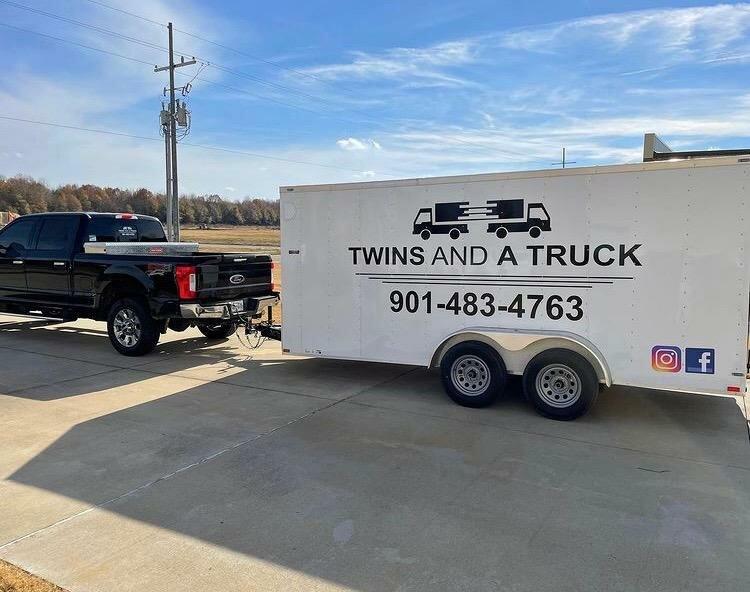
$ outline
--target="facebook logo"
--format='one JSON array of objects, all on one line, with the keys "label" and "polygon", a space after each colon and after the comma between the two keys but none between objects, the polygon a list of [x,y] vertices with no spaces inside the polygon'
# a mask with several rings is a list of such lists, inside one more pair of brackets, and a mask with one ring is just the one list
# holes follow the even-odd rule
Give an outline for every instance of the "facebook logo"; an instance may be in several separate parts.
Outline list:
[{"label": "facebook logo", "polygon": [[715,350],[706,348],[686,348],[685,353],[685,371],[689,373],[714,374],[715,360]]}]

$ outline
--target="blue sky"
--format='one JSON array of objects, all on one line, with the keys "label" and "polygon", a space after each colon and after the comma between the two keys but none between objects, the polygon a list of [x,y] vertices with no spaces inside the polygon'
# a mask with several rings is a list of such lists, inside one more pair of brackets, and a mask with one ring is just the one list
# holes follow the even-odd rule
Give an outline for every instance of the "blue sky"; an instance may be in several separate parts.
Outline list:
[{"label": "blue sky", "polygon": [[[180,150],[181,191],[243,196],[277,197],[279,185],[548,168],[565,145],[576,166],[639,161],[644,131],[656,131],[675,148],[748,147],[750,92],[745,84],[750,56],[750,4],[685,2],[501,2],[485,0],[432,2],[411,0],[382,3],[356,1],[284,0],[269,3],[142,0],[100,0],[108,4],[221,43],[226,49],[177,31],[175,48],[210,63],[199,74],[188,99],[194,118],[188,142],[230,149],[227,153],[184,145]],[[33,31],[154,64],[164,64],[165,54],[158,49],[40,14],[40,10],[163,47],[167,38],[164,28],[86,0],[1,0],[0,5],[0,48],[5,68],[0,83],[0,115],[158,138],[157,116],[165,77],[150,66],[27,32]],[[158,142],[18,123],[0,119],[0,175],[27,174],[58,184],[72,182],[162,189],[164,182],[162,145]],[[197,73],[197,67],[183,68],[178,83]]]}]

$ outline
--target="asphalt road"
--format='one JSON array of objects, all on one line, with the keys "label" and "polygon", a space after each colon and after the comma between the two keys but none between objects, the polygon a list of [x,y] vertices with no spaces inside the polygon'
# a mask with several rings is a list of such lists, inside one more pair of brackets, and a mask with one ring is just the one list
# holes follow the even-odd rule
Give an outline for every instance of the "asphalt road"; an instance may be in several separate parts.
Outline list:
[{"label": "asphalt road", "polygon": [[136,359],[121,357],[109,347],[103,323],[56,323],[0,315],[0,557],[73,591],[286,590],[636,591],[745,591],[750,580],[750,448],[743,400],[614,388],[603,393],[593,413],[573,423],[559,423],[536,416],[513,387],[505,400],[483,411],[457,407],[444,396],[435,373],[413,367],[282,357],[277,343],[252,352],[235,340],[209,343],[196,331],[168,334],[156,354]]}]

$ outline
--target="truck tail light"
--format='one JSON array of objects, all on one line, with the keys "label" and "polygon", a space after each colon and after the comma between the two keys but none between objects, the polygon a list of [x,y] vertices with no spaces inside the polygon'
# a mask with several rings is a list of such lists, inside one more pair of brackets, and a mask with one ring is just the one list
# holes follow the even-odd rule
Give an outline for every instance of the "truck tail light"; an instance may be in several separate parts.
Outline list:
[{"label": "truck tail light", "polygon": [[195,266],[187,265],[177,265],[175,268],[175,275],[178,291],[179,298],[182,300],[193,299],[197,298],[197,270]]},{"label": "truck tail light", "polygon": [[273,281],[273,273],[276,266],[275,262],[271,261],[271,278],[270,291],[272,291],[272,292],[276,290],[276,286],[274,282]]}]

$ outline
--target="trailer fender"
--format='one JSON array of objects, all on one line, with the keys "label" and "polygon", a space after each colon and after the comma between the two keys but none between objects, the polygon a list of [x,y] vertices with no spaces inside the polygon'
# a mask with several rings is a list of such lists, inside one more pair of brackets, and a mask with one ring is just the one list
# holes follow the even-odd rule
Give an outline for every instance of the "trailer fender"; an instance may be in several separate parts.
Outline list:
[{"label": "trailer fender", "polygon": [[433,354],[428,366],[433,367],[439,366],[443,356],[450,348],[459,343],[467,341],[479,341],[493,347],[502,358],[509,373],[522,375],[528,362],[540,352],[554,348],[562,348],[574,351],[582,355],[589,361],[596,372],[600,383],[611,386],[612,382],[611,372],[603,355],[593,343],[577,334],[560,331],[531,331],[515,329],[503,329],[478,327],[465,329],[447,336],[433,350]]}]

